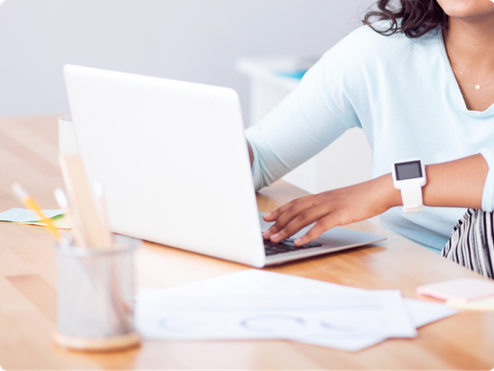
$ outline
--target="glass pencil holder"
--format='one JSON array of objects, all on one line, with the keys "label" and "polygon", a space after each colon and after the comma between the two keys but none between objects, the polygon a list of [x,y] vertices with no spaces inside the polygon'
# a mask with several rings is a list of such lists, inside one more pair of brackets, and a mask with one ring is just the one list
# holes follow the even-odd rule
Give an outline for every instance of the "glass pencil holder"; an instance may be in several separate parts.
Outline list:
[{"label": "glass pencil holder", "polygon": [[140,240],[122,236],[115,236],[113,248],[93,248],[56,245],[58,274],[57,307],[57,329],[53,339],[62,348],[84,351],[109,351],[131,347],[140,344],[140,337],[134,326],[134,253],[141,244]]}]

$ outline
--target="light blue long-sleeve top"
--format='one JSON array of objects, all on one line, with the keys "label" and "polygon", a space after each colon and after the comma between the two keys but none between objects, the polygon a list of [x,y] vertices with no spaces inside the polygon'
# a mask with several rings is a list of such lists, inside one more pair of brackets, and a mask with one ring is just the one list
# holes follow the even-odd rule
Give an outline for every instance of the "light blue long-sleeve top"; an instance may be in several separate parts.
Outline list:
[{"label": "light blue long-sleeve top", "polygon": [[[347,130],[356,127],[363,129],[373,150],[372,179],[390,173],[394,162],[419,157],[426,164],[436,164],[482,153],[487,161],[490,169],[485,185],[482,205],[483,211],[494,211],[494,105],[482,112],[468,110],[450,65],[440,28],[418,39],[411,39],[402,34],[384,37],[365,25],[353,32],[326,53],[323,57],[303,78],[301,84],[270,113],[256,125],[246,130],[246,136],[254,150],[255,158],[253,169],[254,180],[257,189],[267,186],[315,155],[329,145]],[[457,208],[438,208],[426,207],[422,213],[404,214],[401,207],[395,207],[381,215],[382,226],[390,230],[437,252],[441,250],[449,239],[455,225],[466,210]],[[377,23],[376,28],[387,25]]]}]

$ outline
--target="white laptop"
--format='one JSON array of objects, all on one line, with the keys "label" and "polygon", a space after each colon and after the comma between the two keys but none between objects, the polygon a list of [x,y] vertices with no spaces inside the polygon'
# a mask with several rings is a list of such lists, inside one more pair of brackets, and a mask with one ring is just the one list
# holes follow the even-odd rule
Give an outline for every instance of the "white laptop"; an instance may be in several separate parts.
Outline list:
[{"label": "white laptop", "polygon": [[[67,90],[79,148],[89,180],[101,182],[105,191],[111,228],[114,232],[256,267],[278,264],[366,245],[381,241],[386,237],[334,227],[310,245],[297,249],[290,239],[278,245],[265,247],[261,232],[270,226],[261,220],[257,207],[238,94],[231,89],[68,65],[64,69]],[[306,228],[294,237],[305,234]]]}]

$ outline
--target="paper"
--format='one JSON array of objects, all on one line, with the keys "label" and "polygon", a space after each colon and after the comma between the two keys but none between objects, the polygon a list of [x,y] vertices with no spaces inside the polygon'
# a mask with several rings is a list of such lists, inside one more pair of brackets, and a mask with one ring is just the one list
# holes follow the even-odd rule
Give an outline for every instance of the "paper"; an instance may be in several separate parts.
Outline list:
[{"label": "paper", "polygon": [[416,331],[405,308],[399,291],[371,291],[343,296],[316,297],[302,296],[285,297],[273,295],[265,296],[228,297],[224,296],[213,297],[181,296],[170,295],[160,302],[148,302],[147,306],[141,306],[138,316],[140,329],[147,337],[162,339],[182,339],[186,340],[291,338],[301,336],[326,335],[377,335],[387,337],[412,337],[416,335]]},{"label": "paper", "polygon": [[[312,336],[307,338],[299,337],[296,341],[313,345],[328,347],[351,352],[359,351],[387,340],[387,337],[371,336],[345,337],[339,337],[326,335],[324,336]],[[415,327],[418,328],[439,320],[458,314],[457,310],[449,308],[442,304],[428,302],[405,298],[404,301]]]},{"label": "paper", "polygon": [[[27,209],[14,208],[7,211],[0,213],[0,221],[17,222],[27,223],[30,222],[38,222],[42,220],[34,211]],[[65,214],[63,210],[43,210],[43,212],[47,218],[51,218]]]},{"label": "paper", "polygon": [[137,327],[145,337],[156,339],[278,339],[292,340],[350,351],[356,351],[380,342],[390,337],[414,337],[418,326],[457,313],[456,311],[438,304],[403,300],[398,290],[365,290],[299,277],[256,270],[248,270],[164,290],[141,290],[138,296],[136,312]]},{"label": "paper", "polygon": [[[0,221],[7,222],[11,222],[15,224],[46,226],[47,225],[41,222],[42,219],[33,211],[28,209],[14,208],[7,211],[0,213]],[[64,214],[64,210],[42,210],[45,216],[51,219],[56,227],[62,229],[69,229],[78,226],[70,223],[70,218],[67,218]],[[76,218],[71,218],[74,220]]]},{"label": "paper", "polygon": [[458,310],[453,309],[439,303],[428,302],[419,300],[409,299],[405,299],[405,303],[410,313],[413,322],[416,328],[419,328],[426,325],[437,321],[454,315],[459,313]]}]

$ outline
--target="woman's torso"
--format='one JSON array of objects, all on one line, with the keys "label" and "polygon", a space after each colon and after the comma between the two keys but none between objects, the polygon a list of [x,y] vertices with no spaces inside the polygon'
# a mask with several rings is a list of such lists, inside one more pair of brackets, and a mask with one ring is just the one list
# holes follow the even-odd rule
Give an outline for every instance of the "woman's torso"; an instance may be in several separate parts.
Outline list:
[{"label": "woman's torso", "polygon": [[[441,163],[472,155],[484,148],[494,148],[494,105],[484,112],[469,111],[466,107],[448,60],[440,31],[434,31],[419,39],[410,39],[403,35],[383,36],[367,27],[362,27],[351,34],[330,50],[307,75],[300,87],[283,102],[255,128],[249,129],[247,137],[255,146],[259,145],[264,165],[272,178],[295,167],[315,154],[350,127],[361,127],[365,132],[373,151],[372,178],[391,172],[393,162],[414,158],[421,158],[425,164]],[[447,241],[454,226],[466,209],[438,208],[426,207],[423,213],[403,214],[400,208],[394,208],[381,215],[384,227],[425,246],[440,250]]]}]

